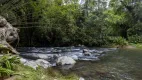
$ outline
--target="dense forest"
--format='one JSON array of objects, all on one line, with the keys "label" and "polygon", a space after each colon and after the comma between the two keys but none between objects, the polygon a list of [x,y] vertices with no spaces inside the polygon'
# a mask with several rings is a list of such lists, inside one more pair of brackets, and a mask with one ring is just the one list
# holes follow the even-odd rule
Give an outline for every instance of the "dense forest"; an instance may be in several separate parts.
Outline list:
[{"label": "dense forest", "polygon": [[20,41],[19,46],[75,46],[79,45],[92,46],[116,45],[126,45],[129,43],[141,43],[142,41],[142,8],[142,1],[140,0],[0,0],[0,15],[4,16],[12,25],[20,29]]},{"label": "dense forest", "polygon": [[142,80],[142,42],[142,0],[0,0],[0,80]]}]

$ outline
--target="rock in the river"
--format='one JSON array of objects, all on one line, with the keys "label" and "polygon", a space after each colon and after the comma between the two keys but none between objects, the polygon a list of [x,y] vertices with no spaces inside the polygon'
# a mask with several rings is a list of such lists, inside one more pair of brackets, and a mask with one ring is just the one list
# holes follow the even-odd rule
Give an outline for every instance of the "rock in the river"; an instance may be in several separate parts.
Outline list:
[{"label": "rock in the river", "polygon": [[62,51],[57,49],[52,49],[52,51],[50,52],[56,53],[60,53]]},{"label": "rock in the river", "polygon": [[51,57],[45,54],[36,54],[38,58],[43,59],[47,59]]},{"label": "rock in the river", "polygon": [[30,66],[31,67],[35,69],[39,66],[37,64],[35,61],[27,61],[24,65]]},{"label": "rock in the river", "polygon": [[83,53],[86,52],[90,51],[87,49],[83,49]]},{"label": "rock in the river", "polygon": [[59,65],[72,65],[76,63],[76,61],[70,57],[67,56],[63,56],[58,58],[56,63]]},{"label": "rock in the river", "polygon": [[37,53],[39,54],[35,53],[24,53],[26,54],[21,54],[19,55],[25,58],[32,59],[36,60],[34,59],[45,59],[50,61],[51,59],[51,61],[58,58],[60,55],[58,54],[43,54]]},{"label": "rock in the river", "polygon": [[83,52],[84,56],[91,56],[91,54],[88,49],[83,49]]},{"label": "rock in the river", "polygon": [[27,60],[23,58],[20,58],[20,62],[24,64],[25,62],[26,64]]},{"label": "rock in the river", "polygon": [[35,61],[37,65],[42,67],[45,68],[51,67],[51,65],[48,61],[41,59],[39,59]]},{"label": "rock in the river", "polygon": [[82,77],[80,77],[79,80],[86,80]]},{"label": "rock in the river", "polygon": [[23,58],[20,59],[23,64],[31,67],[35,69],[39,66],[44,67],[42,68],[46,68],[51,67],[51,65],[48,61],[41,59],[37,59],[36,61],[32,60],[30,61],[26,60]]}]

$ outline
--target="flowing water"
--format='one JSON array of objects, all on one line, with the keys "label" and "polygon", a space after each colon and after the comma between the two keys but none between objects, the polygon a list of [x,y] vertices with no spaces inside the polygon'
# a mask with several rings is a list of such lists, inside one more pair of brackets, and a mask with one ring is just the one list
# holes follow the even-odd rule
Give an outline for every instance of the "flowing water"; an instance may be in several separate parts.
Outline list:
[{"label": "flowing water", "polygon": [[[142,50],[136,49],[118,49],[118,50],[110,48],[89,48],[89,51],[92,52],[93,55],[91,56],[94,58],[83,57],[82,55],[80,59],[81,60],[78,60],[74,67],[68,70],[60,69],[57,70],[59,70],[64,74],[62,75],[67,75],[71,73],[75,74],[84,78],[86,79],[84,80],[142,80]],[[67,55],[71,56],[71,54],[75,55],[79,57],[80,57],[80,56],[82,52],[83,48],[71,48],[67,47],[69,48],[54,48],[57,49],[52,52],[53,48],[29,48],[22,48],[18,49],[21,53],[23,55],[27,54],[25,55],[36,54],[43,55],[42,57],[48,54],[56,54]],[[102,56],[96,57],[100,59],[98,60],[94,60],[96,53],[99,54],[106,53]],[[55,68],[56,70],[58,68],[56,66]],[[31,58],[30,56],[29,58]]]},{"label": "flowing water", "polygon": [[[95,62],[91,62],[85,61],[87,62],[82,61],[78,62],[74,67],[73,69],[65,73],[69,73],[72,72],[78,75],[83,77],[87,80],[142,80],[142,50],[128,50],[124,49],[126,50],[119,50],[112,52],[111,52],[108,54],[104,56],[100,59],[100,61]],[[63,70],[62,72],[64,73]]]}]

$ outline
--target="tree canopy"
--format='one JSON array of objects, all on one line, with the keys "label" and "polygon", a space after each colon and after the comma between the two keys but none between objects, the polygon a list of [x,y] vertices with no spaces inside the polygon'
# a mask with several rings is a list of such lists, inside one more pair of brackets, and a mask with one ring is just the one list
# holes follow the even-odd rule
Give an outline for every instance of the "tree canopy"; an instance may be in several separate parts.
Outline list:
[{"label": "tree canopy", "polygon": [[0,15],[4,16],[10,22],[15,26],[21,28],[20,37],[20,46],[65,46],[78,45],[95,46],[99,46],[112,44],[121,45],[126,44],[129,42],[136,42],[134,43],[142,42],[142,26],[142,13],[141,15],[142,9],[142,1],[140,0],[4,0],[0,1]]}]

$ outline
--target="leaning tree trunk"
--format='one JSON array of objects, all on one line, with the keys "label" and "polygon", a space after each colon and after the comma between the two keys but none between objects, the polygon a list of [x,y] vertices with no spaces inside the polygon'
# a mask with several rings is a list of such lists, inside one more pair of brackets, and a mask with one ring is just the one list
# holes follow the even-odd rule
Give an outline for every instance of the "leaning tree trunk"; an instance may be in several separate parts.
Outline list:
[{"label": "leaning tree trunk", "polygon": [[14,27],[9,23],[8,23],[6,19],[1,16],[0,17],[0,44],[3,45],[4,48],[9,50],[11,53],[16,54],[20,54],[8,43],[11,43],[17,39],[18,39],[19,35],[18,37],[18,29]]}]

